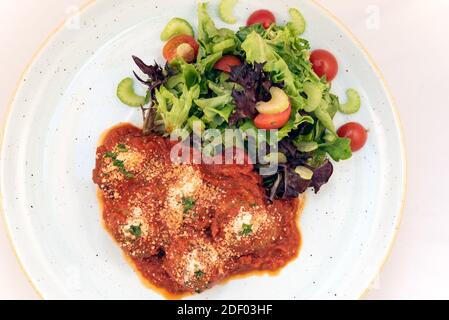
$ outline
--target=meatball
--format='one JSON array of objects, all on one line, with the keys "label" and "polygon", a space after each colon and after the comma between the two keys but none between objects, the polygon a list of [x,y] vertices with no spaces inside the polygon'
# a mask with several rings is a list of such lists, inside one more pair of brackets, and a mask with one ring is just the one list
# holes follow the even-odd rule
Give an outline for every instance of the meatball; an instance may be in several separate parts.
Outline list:
[{"label": "meatball", "polygon": [[151,188],[142,186],[131,193],[127,193],[122,196],[122,201],[113,205],[111,209],[106,211],[117,215],[121,215],[120,219],[112,219],[109,217],[105,219],[109,224],[108,229],[114,230],[115,237],[127,253],[136,258],[147,258],[158,253],[169,241],[169,235],[167,223],[157,213],[163,206],[158,197],[163,196],[163,190],[155,191]]},{"label": "meatball", "polygon": [[182,236],[173,239],[167,251],[163,264],[163,268],[171,277],[171,278],[191,292],[199,292],[210,287],[215,282],[219,280],[223,277],[223,261],[218,252],[213,245],[208,239],[204,238],[193,239],[188,236]]},{"label": "meatball", "polygon": [[256,206],[249,208],[242,206],[231,215],[227,215],[227,221],[223,222],[218,239],[222,248],[228,248],[228,254],[232,256],[239,256],[251,254],[256,254],[260,251],[266,250],[269,246],[277,241],[281,235],[281,227],[279,217],[272,212],[268,212],[264,206]]}]

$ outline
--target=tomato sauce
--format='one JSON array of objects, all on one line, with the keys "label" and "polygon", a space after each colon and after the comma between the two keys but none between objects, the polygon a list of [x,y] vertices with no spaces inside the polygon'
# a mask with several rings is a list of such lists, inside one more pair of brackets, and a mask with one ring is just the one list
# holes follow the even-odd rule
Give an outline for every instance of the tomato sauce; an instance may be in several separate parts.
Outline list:
[{"label": "tomato sauce", "polygon": [[106,131],[96,155],[96,166],[93,172],[93,180],[98,186],[104,227],[121,248],[144,282],[170,298],[201,292],[216,284],[237,276],[259,272],[275,273],[298,255],[300,244],[300,233],[298,227],[298,216],[303,205],[302,199],[275,200],[272,204],[266,201],[261,177],[253,171],[252,165],[228,165],[180,164],[172,161],[170,153],[174,144],[163,137],[152,135],[143,137],[142,130],[129,124],[123,124]]}]

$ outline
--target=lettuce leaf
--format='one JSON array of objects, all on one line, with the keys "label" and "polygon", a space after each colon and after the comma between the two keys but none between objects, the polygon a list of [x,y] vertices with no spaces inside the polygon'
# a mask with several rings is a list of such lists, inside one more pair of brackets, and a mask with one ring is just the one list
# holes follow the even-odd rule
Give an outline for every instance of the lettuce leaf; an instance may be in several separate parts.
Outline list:
[{"label": "lettuce leaf", "polygon": [[291,132],[295,130],[301,125],[305,123],[308,123],[313,125],[315,123],[314,119],[310,116],[304,116],[299,113],[296,113],[294,119],[290,119],[288,123],[282,128],[278,130],[277,135],[277,141],[280,141],[288,136]]},{"label": "lettuce leaf", "polygon": [[234,106],[230,103],[232,102],[232,98],[230,93],[224,93],[223,95],[211,98],[207,98],[198,99],[194,100],[195,104],[201,109],[204,114],[203,118],[208,124],[213,123],[216,125],[221,125],[224,121],[228,122],[230,116],[234,109]]},{"label": "lettuce leaf", "polygon": [[253,24],[253,25],[242,27],[239,30],[236,34],[237,38],[241,41],[239,42],[244,42],[249,34],[253,32],[253,31],[257,33],[263,37],[265,37],[266,31],[262,26],[261,24]]},{"label": "lettuce leaf", "polygon": [[269,89],[274,85],[270,78],[269,74],[264,71],[264,64],[254,63],[254,66],[246,62],[241,65],[232,68],[228,81],[235,84],[239,85],[240,89],[232,89],[232,96],[236,106],[236,110],[231,119],[230,123],[233,124],[237,123],[240,119],[254,119],[257,114],[256,105],[258,101],[266,101],[270,99]]},{"label": "lettuce leaf", "polygon": [[265,63],[264,68],[265,71],[271,73],[272,80],[277,83],[284,83],[284,89],[291,99],[293,114],[297,111],[303,109],[304,105],[304,99],[299,94],[300,90],[295,86],[295,78],[293,74],[290,70],[287,64],[277,52],[269,45],[267,41],[263,39],[261,35],[254,31],[253,30],[246,38],[242,44],[242,48],[245,52],[247,61],[253,63]]},{"label": "lettuce leaf", "polygon": [[232,30],[225,28],[218,29],[207,11],[207,3],[200,3],[198,7],[198,41],[200,45],[199,59],[201,60],[210,55],[216,53],[229,53],[234,52],[239,42],[235,34]]},{"label": "lettuce leaf", "polygon": [[216,27],[214,22],[207,12],[207,3],[200,3],[198,7],[198,40],[203,47],[212,42],[213,38],[218,35],[218,30]]},{"label": "lettuce leaf", "polygon": [[320,145],[320,149],[328,153],[333,160],[336,161],[346,160],[352,157],[352,153],[350,145],[351,144],[351,140],[347,138],[342,138],[338,137],[332,142],[327,143]]},{"label": "lettuce leaf", "polygon": [[164,87],[161,88],[155,92],[156,100],[156,108],[162,119],[166,132],[171,133],[176,130],[184,127],[188,119],[193,104],[193,100],[199,96],[199,86],[197,85],[189,89],[185,84],[183,87],[182,93],[179,98],[175,94]]},{"label": "lettuce leaf", "polygon": [[333,174],[333,167],[332,163],[328,160],[325,160],[323,164],[317,168],[313,169],[313,173],[314,172],[310,186],[314,188],[314,193],[318,193],[322,186],[328,182]]},{"label": "lettuce leaf", "polygon": [[217,61],[223,56],[223,52],[217,52],[199,59],[196,64],[196,67],[199,73],[202,74],[211,71]]}]

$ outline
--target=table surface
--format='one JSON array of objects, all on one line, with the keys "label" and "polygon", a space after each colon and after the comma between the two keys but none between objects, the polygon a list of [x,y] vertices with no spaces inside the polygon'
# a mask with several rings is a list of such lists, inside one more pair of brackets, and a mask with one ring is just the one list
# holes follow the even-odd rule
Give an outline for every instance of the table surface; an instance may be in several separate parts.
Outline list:
[{"label": "table surface", "polygon": [[[403,221],[393,251],[365,299],[449,299],[449,205],[444,200],[444,195],[448,196],[448,188],[445,183],[449,180],[449,131],[444,120],[449,117],[449,93],[449,85],[446,76],[449,72],[449,61],[446,56],[449,45],[447,39],[449,27],[449,1],[445,0],[317,0],[329,9],[354,32],[371,54],[383,73],[396,99],[404,128],[408,158],[408,189]],[[1,0],[0,5],[0,20],[5,27],[0,28],[0,39],[4,39],[0,54],[0,63],[2,70],[0,77],[0,121],[2,122],[12,93],[23,69],[36,50],[50,32],[73,11],[74,6],[83,4],[86,0]],[[22,272],[8,240],[2,219],[0,219],[0,299],[37,299],[38,297]]]}]

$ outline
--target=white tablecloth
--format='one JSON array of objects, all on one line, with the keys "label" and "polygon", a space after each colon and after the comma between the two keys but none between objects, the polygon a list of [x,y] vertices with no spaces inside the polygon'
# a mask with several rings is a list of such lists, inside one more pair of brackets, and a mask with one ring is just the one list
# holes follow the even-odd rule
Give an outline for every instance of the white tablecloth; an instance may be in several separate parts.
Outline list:
[{"label": "white tablecloth", "polygon": [[[373,287],[366,297],[371,299],[434,298],[449,298],[449,206],[446,198],[449,194],[449,131],[448,127],[449,109],[449,60],[448,56],[449,44],[449,0],[318,0],[344,22],[359,38],[377,62],[391,88],[399,109],[404,127],[408,152],[409,172],[407,202],[401,228],[391,255]],[[0,120],[2,120],[11,94],[24,67],[45,37],[70,13],[73,5],[83,4],[84,0],[1,0],[0,13],[2,47],[0,51]],[[3,221],[0,221],[0,299],[17,298],[38,298],[22,272],[5,234]]]}]

